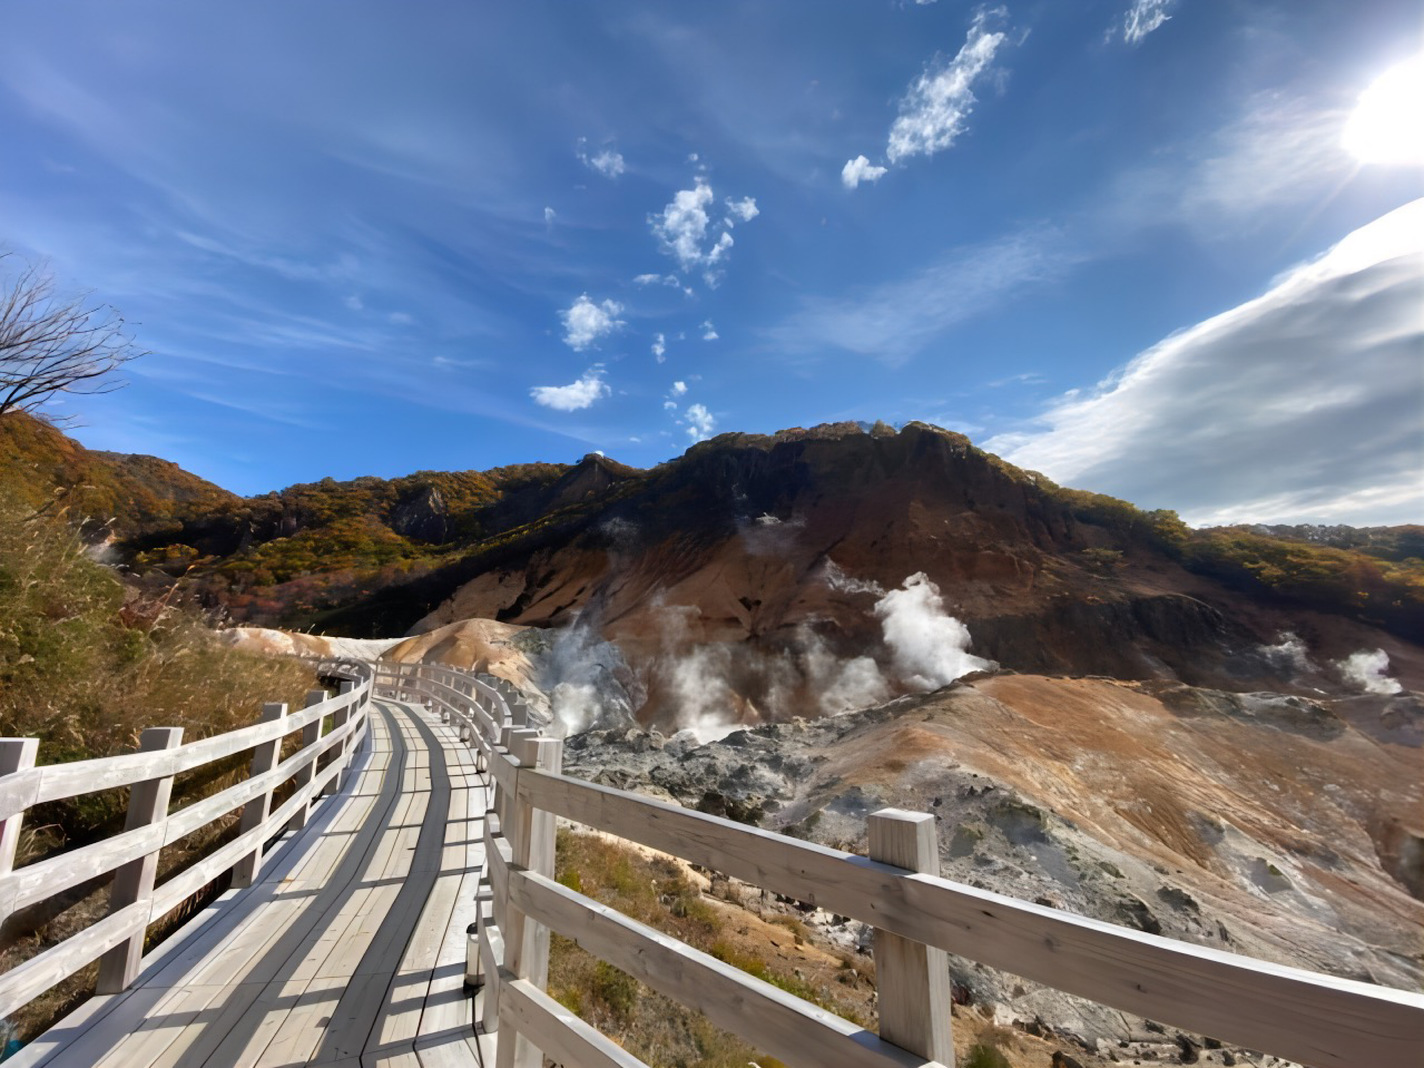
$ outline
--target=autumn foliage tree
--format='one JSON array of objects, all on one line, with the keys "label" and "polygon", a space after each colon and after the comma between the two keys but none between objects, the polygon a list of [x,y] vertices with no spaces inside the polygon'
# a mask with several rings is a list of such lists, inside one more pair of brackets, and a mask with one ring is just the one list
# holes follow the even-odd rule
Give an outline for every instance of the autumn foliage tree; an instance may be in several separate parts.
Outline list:
[{"label": "autumn foliage tree", "polygon": [[[110,306],[92,301],[87,295],[68,297],[58,293],[53,276],[44,265],[24,264],[8,280],[0,272],[0,417],[11,411],[35,411],[59,393],[105,393],[123,384],[110,376],[114,370],[139,355],[119,313]],[[0,254],[0,269],[11,266],[12,254]]]}]

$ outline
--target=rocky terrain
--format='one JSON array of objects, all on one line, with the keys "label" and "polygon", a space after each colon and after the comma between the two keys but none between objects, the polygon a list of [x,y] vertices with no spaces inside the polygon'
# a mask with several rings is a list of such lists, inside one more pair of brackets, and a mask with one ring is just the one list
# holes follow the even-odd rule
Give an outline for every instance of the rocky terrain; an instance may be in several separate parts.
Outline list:
[{"label": "rocky terrain", "polygon": [[[690,731],[670,736],[634,728],[587,732],[566,741],[565,771],[838,847],[864,851],[866,814],[887,805],[936,814],[944,875],[973,885],[1131,927],[1269,960],[1417,991],[1424,981],[1424,704],[1413,694],[1310,699],[1275,693],[1234,693],[1167,682],[1004,674],[975,676],[941,690],[838,716],[741,729],[704,745]],[[961,998],[1005,1023],[1052,1036],[1109,1060],[1179,1063],[1183,1048],[1178,1032],[957,960],[953,975]],[[865,946],[866,929],[816,912],[806,917],[843,945]],[[1211,1064],[1223,1055],[1200,1050],[1203,1036],[1185,1036]]]}]

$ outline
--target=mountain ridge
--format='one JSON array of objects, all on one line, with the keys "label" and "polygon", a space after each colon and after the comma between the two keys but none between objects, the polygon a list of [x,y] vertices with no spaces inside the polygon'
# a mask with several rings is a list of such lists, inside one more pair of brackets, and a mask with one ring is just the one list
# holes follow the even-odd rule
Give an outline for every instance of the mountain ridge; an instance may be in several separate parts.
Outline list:
[{"label": "mountain ridge", "polygon": [[110,556],[143,582],[166,583],[237,621],[387,638],[474,616],[536,626],[590,625],[650,657],[666,643],[670,608],[686,642],[742,643],[774,658],[811,632],[837,656],[854,656],[877,636],[869,596],[835,589],[836,579],[885,592],[923,571],[973,633],[974,651],[1015,670],[1172,679],[1237,688],[1289,682],[1255,650],[1297,631],[1319,661],[1378,646],[1417,688],[1424,659],[1410,635],[1424,632],[1424,563],[1400,553],[1418,543],[1424,528],[1404,527],[1362,549],[1273,536],[1248,527],[1193,532],[1170,511],[1145,512],[1115,498],[1063,487],[977,448],[965,436],[933,426],[840,423],[761,434],[729,433],[692,446],[684,455],[644,471],[591,452],[576,464],[511,465],[482,472],[419,472],[396,479],[322,480],[242,499],[161,460],[90,451],[34,419],[0,419],[9,462],[0,479],[38,507],[56,494],[97,503],[111,512],[89,526],[105,538]]}]

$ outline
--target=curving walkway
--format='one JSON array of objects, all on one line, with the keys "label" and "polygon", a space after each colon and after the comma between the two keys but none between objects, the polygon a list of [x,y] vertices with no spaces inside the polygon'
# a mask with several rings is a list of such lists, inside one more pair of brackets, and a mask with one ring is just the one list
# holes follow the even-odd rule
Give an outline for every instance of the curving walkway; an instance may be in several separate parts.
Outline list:
[{"label": "curving walkway", "polygon": [[471,998],[463,986],[467,925],[474,921],[488,785],[452,729],[417,707],[378,699],[373,706],[367,750],[353,767],[348,788],[322,804],[305,830],[278,853],[260,882],[246,891],[231,891],[148,960],[136,984],[124,994],[93,999],[9,1062],[18,1066],[129,1068],[289,1068],[311,1064],[367,1068],[452,1068],[482,1064],[480,1045],[490,1038],[474,1034]]}]

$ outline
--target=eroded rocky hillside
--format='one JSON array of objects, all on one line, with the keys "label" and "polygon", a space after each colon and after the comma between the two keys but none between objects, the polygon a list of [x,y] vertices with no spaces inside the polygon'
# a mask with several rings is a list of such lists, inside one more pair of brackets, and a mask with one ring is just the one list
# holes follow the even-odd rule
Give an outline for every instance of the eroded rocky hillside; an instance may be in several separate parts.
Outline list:
[{"label": "eroded rocky hillside", "polygon": [[[567,741],[565,769],[598,782],[638,790],[822,843],[864,852],[866,814],[887,805],[936,814],[944,875],[970,885],[1183,940],[1357,979],[1417,990],[1424,982],[1424,748],[1424,706],[1413,694],[1313,700],[1273,693],[1231,693],[1173,683],[1020,675],[979,676],[944,689],[843,716],[744,729],[703,746],[688,732],[670,737],[634,729],[586,733]],[[1172,1039],[1142,1021],[960,961],[954,975],[964,998],[1021,1027],[1045,1028],[1085,1048],[1115,1054],[1129,1040],[1177,1062]],[[807,917],[843,945],[864,945],[866,930],[819,912]]]}]

